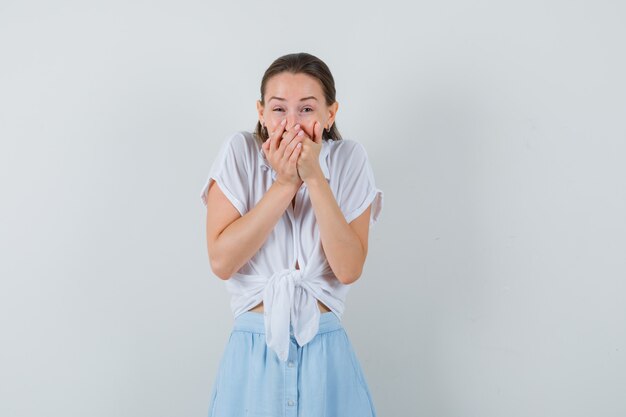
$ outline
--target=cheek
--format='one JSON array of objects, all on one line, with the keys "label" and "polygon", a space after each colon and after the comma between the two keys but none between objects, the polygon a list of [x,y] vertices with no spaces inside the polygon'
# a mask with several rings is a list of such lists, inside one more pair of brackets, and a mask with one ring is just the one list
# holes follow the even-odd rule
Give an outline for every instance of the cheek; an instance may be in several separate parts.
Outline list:
[{"label": "cheek", "polygon": [[320,121],[316,118],[312,118],[309,120],[307,120],[305,129],[308,134],[312,137],[314,135],[315,131],[315,126],[316,122],[319,122],[321,126],[321,121]]},{"label": "cheek", "polygon": [[273,114],[268,117],[265,118],[266,123],[268,127],[272,131],[279,127],[281,120],[282,122],[282,117],[279,117],[281,116],[277,114]]},{"label": "cheek", "polygon": [[311,137],[313,137],[315,133],[314,131],[315,121],[316,120],[312,120],[309,122],[307,122],[306,133]]}]

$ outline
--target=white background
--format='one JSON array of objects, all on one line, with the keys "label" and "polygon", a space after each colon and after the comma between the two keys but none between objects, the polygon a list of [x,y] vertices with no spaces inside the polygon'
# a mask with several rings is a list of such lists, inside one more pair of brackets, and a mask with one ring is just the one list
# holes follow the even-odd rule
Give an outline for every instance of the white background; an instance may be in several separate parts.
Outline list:
[{"label": "white background", "polygon": [[478,417],[616,417],[626,415],[626,58],[626,6],[619,1],[331,2],[55,1],[1,1],[0,5],[0,416],[136,417],[207,416],[211,386],[233,322],[224,284],[210,272],[204,232],[205,212],[198,196],[220,142],[237,130],[254,129],[261,76],[275,58],[291,52],[310,52],[326,62],[334,74],[340,106],[336,124],[343,136],[364,143],[385,200],[381,219],[372,231],[365,272],[352,288],[343,321],[366,375],[379,416]]}]

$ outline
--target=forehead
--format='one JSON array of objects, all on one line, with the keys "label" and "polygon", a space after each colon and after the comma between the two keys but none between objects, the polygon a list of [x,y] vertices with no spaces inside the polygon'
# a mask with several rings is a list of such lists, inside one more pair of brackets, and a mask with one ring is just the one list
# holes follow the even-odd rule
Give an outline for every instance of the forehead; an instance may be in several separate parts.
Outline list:
[{"label": "forehead", "polygon": [[323,92],[320,82],[315,78],[309,75],[301,73],[295,74],[285,72],[276,75],[269,79],[266,85],[266,89],[265,96],[269,98],[272,96],[277,96],[285,98],[288,100],[298,100],[303,97],[310,96],[315,96],[319,98],[323,97]]}]

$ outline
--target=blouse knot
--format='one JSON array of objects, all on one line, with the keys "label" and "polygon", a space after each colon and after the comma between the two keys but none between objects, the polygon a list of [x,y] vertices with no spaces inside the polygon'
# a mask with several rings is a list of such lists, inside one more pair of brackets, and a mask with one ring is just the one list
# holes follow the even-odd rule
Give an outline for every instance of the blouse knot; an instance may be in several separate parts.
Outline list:
[{"label": "blouse knot", "polygon": [[266,332],[266,339],[268,347],[274,349],[281,360],[286,361],[289,354],[290,333],[301,347],[314,337],[318,331],[320,311],[313,291],[301,270],[297,269],[285,269],[273,273],[268,280],[263,291],[264,317]]}]

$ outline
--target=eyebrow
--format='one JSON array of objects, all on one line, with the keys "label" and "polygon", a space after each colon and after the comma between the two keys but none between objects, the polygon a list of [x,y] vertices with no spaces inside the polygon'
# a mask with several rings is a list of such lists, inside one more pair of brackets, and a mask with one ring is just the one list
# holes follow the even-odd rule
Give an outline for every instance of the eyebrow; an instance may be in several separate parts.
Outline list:
[{"label": "eyebrow", "polygon": [[[268,100],[268,102],[274,99],[282,101],[286,101],[286,99],[284,98],[273,96]],[[304,101],[310,99],[318,100],[317,99],[317,98],[313,96],[309,96],[307,97],[301,98],[300,101]]]}]

